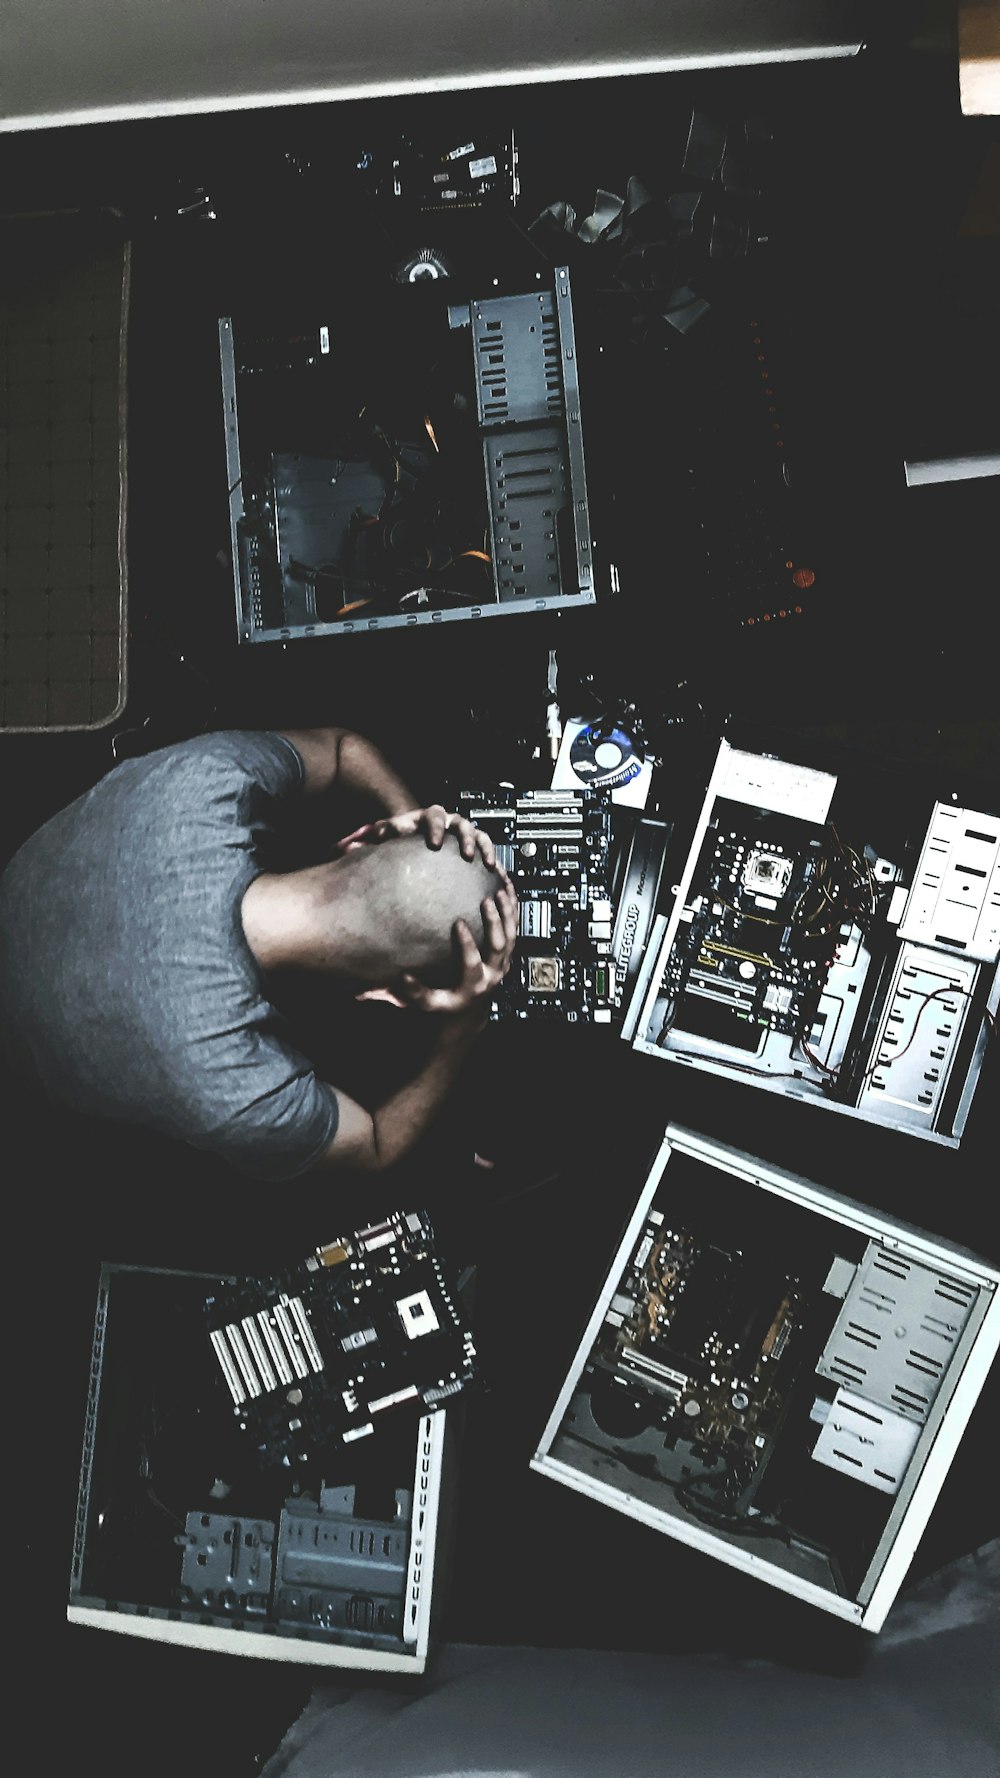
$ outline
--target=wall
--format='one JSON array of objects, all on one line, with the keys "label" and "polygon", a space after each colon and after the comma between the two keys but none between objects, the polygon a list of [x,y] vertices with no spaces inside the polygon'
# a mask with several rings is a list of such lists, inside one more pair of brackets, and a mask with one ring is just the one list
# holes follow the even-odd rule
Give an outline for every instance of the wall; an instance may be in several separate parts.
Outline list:
[{"label": "wall", "polygon": [[860,45],[856,26],[859,7],[831,0],[619,0],[375,0],[84,0],[4,0],[0,20],[0,130],[18,130],[81,122],[372,96],[380,94],[654,71],[677,67],[854,53]]}]

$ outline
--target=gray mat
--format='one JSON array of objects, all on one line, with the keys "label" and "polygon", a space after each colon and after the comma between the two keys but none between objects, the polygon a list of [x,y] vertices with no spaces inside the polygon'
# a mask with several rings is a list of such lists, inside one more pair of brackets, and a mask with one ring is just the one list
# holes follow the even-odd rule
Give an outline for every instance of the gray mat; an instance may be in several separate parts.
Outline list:
[{"label": "gray mat", "polygon": [[[263,1771],[262,1778],[997,1778],[1000,1773],[1000,1692],[997,1687],[997,1631],[1000,1626],[1000,1543],[994,1543],[918,1584],[898,1601],[881,1636],[871,1639],[863,1671],[848,1677],[788,1667],[767,1660],[522,1648],[442,1647],[423,1681],[379,1680],[322,1684]],[[682,1602],[664,1600],[664,1609],[683,1608]]]},{"label": "gray mat", "polygon": [[125,437],[129,248],[115,219],[56,215],[0,219],[0,730],[22,732],[99,728],[120,716],[126,697]]}]

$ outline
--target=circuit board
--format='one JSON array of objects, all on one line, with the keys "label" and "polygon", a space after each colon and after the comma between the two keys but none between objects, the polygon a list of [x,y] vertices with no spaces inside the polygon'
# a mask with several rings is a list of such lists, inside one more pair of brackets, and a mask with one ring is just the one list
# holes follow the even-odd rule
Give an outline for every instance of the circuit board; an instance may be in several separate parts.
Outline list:
[{"label": "circuit board", "polygon": [[842,923],[871,911],[871,892],[863,864],[838,844],[830,831],[772,813],[749,821],[747,809],[719,803],[705,839],[662,986],[672,1005],[666,1024],[745,1050],[758,1050],[764,1028],[796,1038],[809,1030],[835,956]]},{"label": "circuit board", "polygon": [[457,1308],[455,1286],[446,1273],[426,1214],[405,1212],[317,1249],[302,1265],[270,1278],[241,1280],[217,1289],[205,1302],[208,1335],[232,1412],[265,1464],[293,1465],[332,1452],[373,1434],[379,1425],[403,1411],[431,1412],[477,1380],[476,1346]]},{"label": "circuit board", "polygon": [[461,791],[458,810],[492,837],[499,861],[513,881],[519,900],[519,939],[509,974],[494,1001],[493,1018],[548,1018],[609,1024],[618,1006],[621,990],[612,953],[613,899],[611,886],[613,870],[611,814],[607,800],[593,790],[511,790],[501,787],[479,792]]},{"label": "circuit board", "polygon": [[633,996],[623,1026],[635,1049],[916,1135],[958,1145],[997,1019],[999,938],[1000,832],[995,814],[958,806],[957,793],[928,807],[927,795],[875,761],[855,761],[842,776],[773,754],[747,752],[722,741],[675,896],[637,975],[641,1006]]},{"label": "circuit board", "polygon": [[725,1498],[750,1497],[785,1416],[790,1386],[797,1367],[796,1339],[803,1304],[799,1281],[770,1262],[757,1263],[666,1224],[662,1211],[651,1210],[628,1268],[610,1304],[594,1352],[590,1387],[591,1413],[607,1435],[628,1440],[642,1435],[646,1448],[657,1451],[657,1467],[677,1481],[705,1476],[727,1487]]}]

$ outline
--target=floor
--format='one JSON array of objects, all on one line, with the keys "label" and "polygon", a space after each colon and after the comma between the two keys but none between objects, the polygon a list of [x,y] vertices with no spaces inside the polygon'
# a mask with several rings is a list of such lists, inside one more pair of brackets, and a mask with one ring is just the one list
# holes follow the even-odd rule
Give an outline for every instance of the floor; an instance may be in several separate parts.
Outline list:
[{"label": "floor", "polygon": [[[399,248],[395,220],[361,200],[349,181],[359,149],[380,134],[428,128],[424,103],[361,107],[144,123],[3,140],[0,169],[11,207],[122,210],[134,241],[129,443],[130,687],[128,708],[112,733],[4,738],[1,862],[45,817],[99,778],[120,754],[227,724],[353,723],[407,760],[418,793],[429,798],[474,776],[541,781],[548,649],[557,646],[565,698],[635,701],[662,760],[651,803],[668,816],[687,774],[727,718],[816,732],[925,772],[945,770],[965,795],[998,796],[994,505],[987,482],[908,493],[901,461],[988,443],[996,348],[986,321],[1000,294],[997,235],[975,233],[989,161],[989,126],[959,118],[946,60],[908,50],[890,33],[856,62],[477,95],[476,129],[514,127],[521,153],[523,223],[561,199],[585,216],[598,188],[621,193],[631,173],[675,190],[691,108],[767,121],[765,235],[748,259],[700,266],[716,323],[760,302],[783,376],[797,514],[817,583],[794,622],[748,627],[708,571],[685,491],[686,459],[713,460],[684,430],[697,419],[683,343],[657,334],[645,303],[612,284],[571,241],[602,598],[595,612],[271,649],[237,648],[229,564],[215,319],[294,288],[297,302],[365,278]],[[568,1258],[582,1302],[670,1114],[997,1258],[1000,1235],[987,1181],[995,1156],[996,1057],[992,1055],[960,1156],[851,1127],[816,1132],[811,1114],[702,1076],[671,1097],[657,1070],[584,1030],[553,1040],[535,1031],[490,1053],[498,1123],[519,1112],[501,1173],[473,1185],[450,1150],[435,1173],[442,1227],[479,1266],[478,1312],[495,1388],[469,1408],[456,1536],[458,1562],[441,1631],[455,1640],[637,1647],[758,1645],[788,1660],[848,1671],[862,1656],[852,1634],[622,1522],[604,1526],[526,1467],[571,1346],[560,1294]],[[73,1710],[107,1770],[189,1768],[239,1778],[257,1769],[308,1695],[309,1670],[274,1671],[62,1629],[80,1405],[96,1264],[102,1257],[166,1264],[234,1264],[233,1177],[91,1126],[39,1125],[16,1104],[7,1108],[22,1325],[51,1324],[56,1359],[34,1375],[28,1416],[13,1415],[31,1685],[43,1711],[51,1674],[72,1683]],[[998,1533],[990,1454],[999,1383],[986,1388],[915,1561],[920,1574]],[[536,263],[540,248],[508,221],[471,229],[457,245],[466,278],[517,277]],[[240,1204],[246,1262],[273,1239],[310,1241],[325,1201]],[[462,130],[469,97],[436,98],[433,128]],[[726,389],[708,385],[707,412],[726,424]]]}]

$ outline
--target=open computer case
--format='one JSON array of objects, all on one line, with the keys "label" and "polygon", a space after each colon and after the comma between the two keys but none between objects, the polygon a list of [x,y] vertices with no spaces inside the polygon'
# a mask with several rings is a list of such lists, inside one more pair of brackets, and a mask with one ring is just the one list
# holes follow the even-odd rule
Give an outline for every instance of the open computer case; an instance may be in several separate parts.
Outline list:
[{"label": "open computer case", "polygon": [[909,777],[881,775],[872,762],[857,761],[834,773],[793,755],[747,751],[722,740],[669,915],[657,917],[621,1033],[641,1052],[956,1147],[962,1137],[1000,1004],[1000,813],[926,795]]},{"label": "open computer case", "polygon": [[1000,1273],[978,1258],[677,1125],[667,1127],[533,1459],[535,1471],[870,1632],[880,1630],[903,1579],[1000,1342]]},{"label": "open computer case", "polygon": [[[422,1673],[427,1658],[443,1479],[451,1475],[454,1434],[443,1411],[390,1414],[375,1438],[349,1433],[318,1469],[291,1466],[287,1415],[283,1460],[263,1467],[234,1417],[206,1330],[204,1305],[211,1292],[243,1285],[197,1273],[107,1263],[101,1268],[84,1433],[68,1614],[73,1623],[191,1647],[320,1666]],[[245,1380],[253,1354],[245,1341],[231,1348]],[[258,1429],[267,1425],[268,1401],[257,1393]],[[286,1292],[280,1303],[292,1314],[296,1303]]]},{"label": "open computer case", "polygon": [[394,283],[339,307],[292,321],[225,316],[219,324],[237,632],[240,643],[279,642],[587,606],[595,595],[570,273],[563,266],[528,290],[449,303],[439,278],[420,285]]}]

